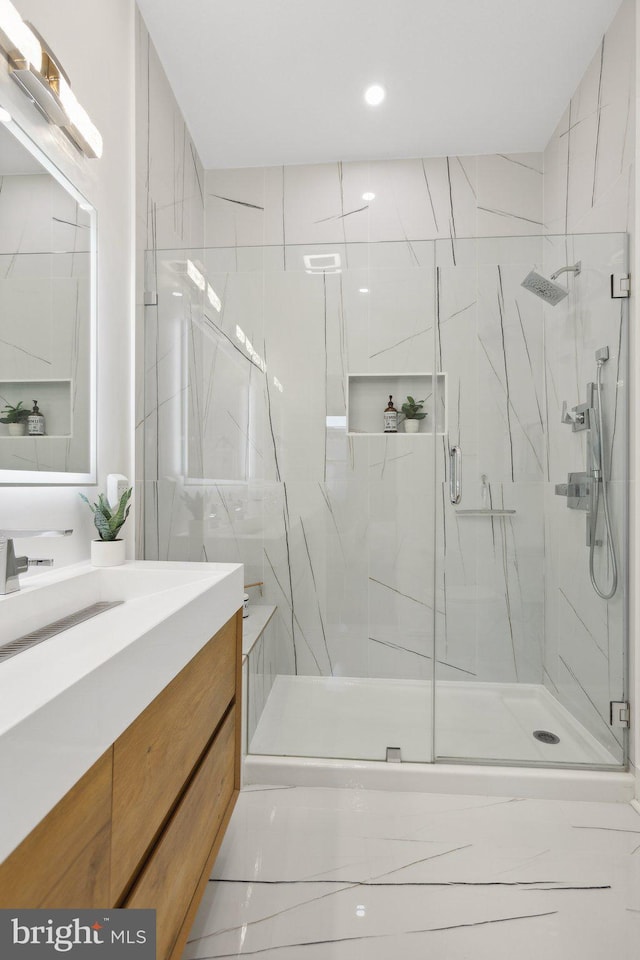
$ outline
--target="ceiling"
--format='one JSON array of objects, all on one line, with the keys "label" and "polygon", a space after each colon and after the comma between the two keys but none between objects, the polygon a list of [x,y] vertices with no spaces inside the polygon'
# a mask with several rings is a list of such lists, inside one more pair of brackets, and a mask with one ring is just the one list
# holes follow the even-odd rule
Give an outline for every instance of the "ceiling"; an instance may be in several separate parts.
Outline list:
[{"label": "ceiling", "polygon": [[[617,10],[621,0],[179,0],[137,0],[205,167],[255,166],[348,160],[542,151]],[[388,96],[379,108],[368,107],[363,100],[364,88],[375,81],[385,86]]]}]

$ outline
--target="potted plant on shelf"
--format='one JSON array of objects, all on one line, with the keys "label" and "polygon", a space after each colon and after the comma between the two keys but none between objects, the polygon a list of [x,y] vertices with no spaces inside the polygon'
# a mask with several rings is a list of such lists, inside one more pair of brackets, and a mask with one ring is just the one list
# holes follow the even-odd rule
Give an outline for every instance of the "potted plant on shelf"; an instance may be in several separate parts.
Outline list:
[{"label": "potted plant on shelf", "polygon": [[424,419],[427,415],[422,409],[425,401],[415,401],[413,397],[407,396],[406,401],[401,405],[401,410],[404,415],[404,429],[406,433],[415,433],[419,432],[420,426],[420,421]]},{"label": "potted plant on shelf", "polygon": [[112,509],[103,493],[99,494],[97,503],[92,504],[83,493],[79,496],[88,504],[94,516],[94,524],[99,534],[99,539],[91,541],[91,561],[94,566],[103,567],[122,564],[125,560],[125,539],[118,538],[118,534],[127,519],[130,509],[129,501],[132,494],[132,488],[128,488],[122,495],[116,508]]},{"label": "potted plant on shelf", "polygon": [[3,416],[0,419],[0,423],[7,424],[9,428],[9,436],[24,436],[26,432],[26,425],[29,414],[29,410],[22,407],[22,400],[15,406],[7,404],[2,411]]}]

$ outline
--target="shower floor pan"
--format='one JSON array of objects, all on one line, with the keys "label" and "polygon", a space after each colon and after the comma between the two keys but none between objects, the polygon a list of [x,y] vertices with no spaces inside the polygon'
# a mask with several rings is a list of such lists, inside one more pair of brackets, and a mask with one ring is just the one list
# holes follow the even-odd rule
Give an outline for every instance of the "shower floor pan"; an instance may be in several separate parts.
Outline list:
[{"label": "shower floor pan", "polygon": [[[438,776],[444,784],[442,771],[446,766],[454,780],[482,779],[474,787],[479,792],[533,796],[573,795],[571,785],[583,784],[577,795],[601,799],[625,799],[632,794],[632,776],[620,771],[620,761],[597,740],[541,685],[497,683],[438,682],[436,692],[436,756],[444,763],[431,764],[431,730],[433,719],[430,681],[277,676],[250,744],[245,766],[245,782],[298,783],[332,786],[359,783],[381,789],[441,789],[425,781]],[[552,769],[554,764],[610,767],[612,772]],[[400,747],[402,763],[385,763],[387,747]],[[559,743],[546,743],[533,736],[537,730],[557,735]],[[511,767],[486,767],[478,764],[525,764],[518,775]],[[402,787],[391,785],[394,772],[403,778]],[[552,784],[565,782],[567,789],[558,793]],[[451,763],[463,759],[473,761],[469,767]],[[549,765],[550,769],[526,768],[527,764]],[[491,785],[486,777],[492,770],[495,775]],[[408,783],[409,776],[423,786]]]}]

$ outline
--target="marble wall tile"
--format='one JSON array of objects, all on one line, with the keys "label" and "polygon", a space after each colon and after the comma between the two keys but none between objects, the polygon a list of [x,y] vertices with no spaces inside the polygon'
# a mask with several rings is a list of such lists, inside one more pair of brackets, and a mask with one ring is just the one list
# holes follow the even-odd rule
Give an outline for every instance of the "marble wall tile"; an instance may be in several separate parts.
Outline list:
[{"label": "marble wall tile", "polygon": [[[532,154],[507,156],[424,158],[356,163],[315,164],[273,168],[206,171],[207,214],[207,246],[243,246],[261,243],[290,245],[404,241],[408,242],[440,238],[456,239],[484,234],[496,236],[540,232],[542,203],[541,156]],[[375,199],[362,199],[371,192]]]},{"label": "marble wall tile", "polygon": [[559,123],[544,152],[544,224],[549,233],[591,233],[609,230],[625,231],[631,229],[633,221],[631,216],[634,127],[634,66],[635,4],[630,0],[624,0]]},{"label": "marble wall tile", "polygon": [[[149,506],[138,499],[138,516],[144,516],[144,534],[138,541],[138,554],[149,559],[169,557],[166,524],[160,520],[160,503],[165,501],[165,485],[162,478],[169,473],[168,493],[181,471],[183,375],[177,363],[183,352],[178,346],[177,324],[160,315],[168,305],[158,300],[159,282],[169,282],[166,273],[159,264],[159,249],[202,249],[204,241],[204,170],[140,12],[136,9],[135,37],[136,61],[136,321],[135,342],[136,356],[144,358],[137,380],[135,403],[135,460],[141,498],[149,491],[153,498]],[[165,298],[170,295],[170,287],[165,289]]]}]

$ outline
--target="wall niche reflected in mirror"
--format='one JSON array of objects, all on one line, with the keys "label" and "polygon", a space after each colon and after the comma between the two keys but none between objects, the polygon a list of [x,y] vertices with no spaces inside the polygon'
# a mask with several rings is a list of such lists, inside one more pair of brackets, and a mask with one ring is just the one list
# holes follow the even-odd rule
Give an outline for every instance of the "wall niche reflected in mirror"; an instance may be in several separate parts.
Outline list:
[{"label": "wall niche reflected in mirror", "polygon": [[[95,306],[95,211],[14,123],[0,123],[0,411],[1,417],[15,422],[0,424],[0,483],[86,483],[95,481]],[[42,419],[26,418],[36,403]]]}]

